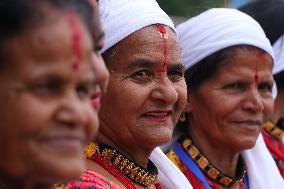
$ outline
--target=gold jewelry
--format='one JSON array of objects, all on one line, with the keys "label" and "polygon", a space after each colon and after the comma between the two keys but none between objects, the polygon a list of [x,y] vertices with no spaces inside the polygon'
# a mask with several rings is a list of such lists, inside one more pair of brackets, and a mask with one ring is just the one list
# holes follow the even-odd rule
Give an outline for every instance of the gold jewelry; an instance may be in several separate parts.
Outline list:
[{"label": "gold jewelry", "polygon": [[180,122],[185,122],[186,120],[186,113],[184,112],[183,111],[179,119]]},{"label": "gold jewelry", "polygon": [[264,131],[277,140],[281,140],[281,139],[284,135],[284,131],[279,128],[270,120],[269,120],[265,122],[262,127],[264,130]]},{"label": "gold jewelry", "polygon": [[242,183],[246,172],[244,164],[243,159],[239,159],[242,166],[241,172],[235,177],[231,177],[224,174],[210,163],[209,161],[200,151],[193,143],[190,139],[186,138],[182,138],[180,141],[182,147],[195,162],[197,165],[207,177],[221,185],[225,187],[229,187],[236,183]]},{"label": "gold jewelry", "polygon": [[94,143],[90,143],[86,148],[85,151],[85,155],[87,159],[92,159],[92,155],[97,155],[101,157],[101,158],[115,166],[119,171],[129,179],[134,182],[143,186],[148,187],[157,183],[157,180],[158,170],[152,161],[148,161],[147,169],[144,169],[146,168],[140,166],[134,162],[130,160],[116,150],[106,145],[99,145]]}]

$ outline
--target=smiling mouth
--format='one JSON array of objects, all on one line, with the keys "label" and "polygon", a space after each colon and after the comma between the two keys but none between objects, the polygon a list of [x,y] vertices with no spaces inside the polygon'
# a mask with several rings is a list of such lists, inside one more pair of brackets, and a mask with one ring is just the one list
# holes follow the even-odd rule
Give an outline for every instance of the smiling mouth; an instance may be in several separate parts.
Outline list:
[{"label": "smiling mouth", "polygon": [[152,121],[157,121],[159,122],[166,121],[171,117],[172,113],[171,111],[150,111],[152,112],[148,112],[142,115],[144,118]]},{"label": "smiling mouth", "polygon": [[259,127],[260,129],[261,125],[261,122],[260,121],[248,120],[246,121],[238,121],[234,123],[237,123],[239,126],[244,127],[248,127],[246,128],[255,127]]}]

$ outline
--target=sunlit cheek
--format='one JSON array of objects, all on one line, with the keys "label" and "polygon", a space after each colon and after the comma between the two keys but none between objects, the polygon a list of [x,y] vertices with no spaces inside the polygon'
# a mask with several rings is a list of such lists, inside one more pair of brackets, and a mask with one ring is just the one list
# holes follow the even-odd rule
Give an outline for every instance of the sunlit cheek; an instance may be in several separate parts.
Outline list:
[{"label": "sunlit cheek", "polygon": [[263,101],[264,107],[264,111],[266,118],[267,118],[273,114],[274,110],[274,102],[272,98],[272,97],[268,99]]}]

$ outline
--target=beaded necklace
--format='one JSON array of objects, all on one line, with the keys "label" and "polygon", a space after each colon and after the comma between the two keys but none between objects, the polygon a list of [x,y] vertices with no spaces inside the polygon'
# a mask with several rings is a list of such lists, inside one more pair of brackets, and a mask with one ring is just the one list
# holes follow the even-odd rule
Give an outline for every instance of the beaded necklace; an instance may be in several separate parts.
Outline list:
[{"label": "beaded necklace", "polygon": [[147,168],[149,169],[147,170],[128,159],[123,155],[118,152],[117,150],[113,149],[108,146],[104,145],[99,145],[92,143],[87,146],[85,150],[85,154],[86,158],[96,162],[97,163],[110,173],[116,178],[128,189],[138,189],[132,182],[134,182],[145,187],[152,186],[150,185],[155,185],[156,189],[162,189],[161,185],[157,183],[157,177],[158,171],[154,164],[149,160]]},{"label": "beaded necklace", "polygon": [[240,161],[241,168],[239,172],[238,170],[238,175],[235,177],[231,177],[227,176],[224,174],[210,163],[209,161],[200,151],[193,143],[190,139],[185,137],[181,137],[179,141],[179,142],[181,146],[184,150],[191,158],[208,178],[221,185],[225,187],[229,187],[237,183],[242,183],[245,175],[246,171],[243,160],[241,158]]},{"label": "beaded necklace", "polygon": [[277,140],[280,140],[284,135],[284,131],[277,127],[276,123],[275,125],[271,120],[269,120],[265,122],[262,127],[266,133],[267,133],[272,137]]}]

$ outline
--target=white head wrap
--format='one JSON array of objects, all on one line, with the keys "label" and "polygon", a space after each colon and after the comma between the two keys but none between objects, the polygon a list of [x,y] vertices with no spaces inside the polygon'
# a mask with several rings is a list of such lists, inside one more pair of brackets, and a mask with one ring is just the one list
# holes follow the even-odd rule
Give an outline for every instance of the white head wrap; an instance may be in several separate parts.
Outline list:
[{"label": "white head wrap", "polygon": [[101,52],[103,52],[110,48],[117,43],[136,31],[150,25],[155,24],[162,24],[167,26],[171,28],[175,31],[174,25],[172,21],[164,11],[159,7],[158,3],[154,0],[100,0],[99,2],[101,21],[103,29],[105,33],[105,45]]},{"label": "white head wrap", "polygon": [[273,68],[273,73],[274,75],[284,70],[284,35],[283,35],[274,43],[273,48],[274,53],[276,62],[275,63],[274,70]]},{"label": "white head wrap", "polygon": [[[167,26],[171,28],[175,31],[174,25],[172,21],[168,16],[159,6],[155,0],[100,0],[99,2],[101,21],[105,34],[105,45],[101,52],[104,52],[128,36],[136,31],[141,29],[147,26],[155,24],[162,24]],[[155,164],[159,170],[158,181],[164,188],[169,189],[192,189],[191,185],[183,174],[171,163],[163,152],[157,147],[153,152],[150,158]]]},{"label": "white head wrap", "polygon": [[[236,45],[251,45],[262,49],[270,55],[275,61],[274,57],[273,50],[260,25],[253,19],[249,16],[235,9],[215,8],[216,9],[211,9],[197,16],[178,26],[177,29],[179,40],[182,50],[182,56],[186,69],[191,67],[210,55],[222,49]],[[242,152],[248,171],[250,189],[284,189],[284,182],[277,168],[275,163],[266,146],[261,135],[260,135],[255,145],[252,149]]]},{"label": "white head wrap", "polygon": [[[274,67],[273,72],[274,75],[279,73],[284,70],[284,35],[283,35],[274,43],[273,48],[275,56],[275,60],[276,60]],[[277,88],[275,84],[273,87],[273,91],[272,91],[274,99],[277,97]]]},{"label": "white head wrap", "polygon": [[177,26],[177,31],[182,52],[182,56],[185,67],[187,69],[191,67],[206,57],[218,51],[231,46],[238,45],[251,45],[264,50],[274,59],[273,51],[269,41],[266,37],[264,32],[259,24],[251,17],[235,9],[221,8],[215,8],[207,11]]},{"label": "white head wrap", "polygon": [[274,160],[271,155],[267,148],[262,136],[262,134],[260,134],[257,140],[256,144],[252,149],[246,150],[242,152],[242,157],[243,157],[246,164],[248,176],[249,178],[249,183],[250,189],[284,189],[284,181],[282,177],[279,172]]}]

